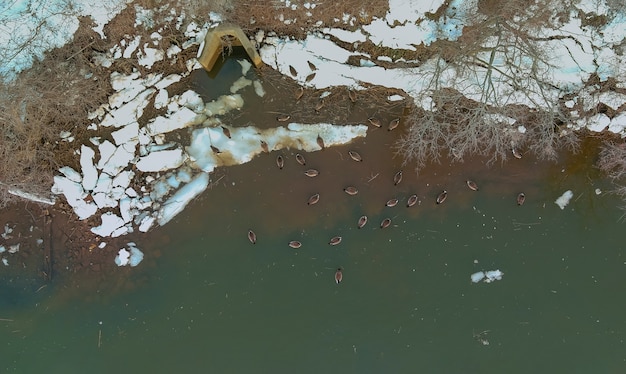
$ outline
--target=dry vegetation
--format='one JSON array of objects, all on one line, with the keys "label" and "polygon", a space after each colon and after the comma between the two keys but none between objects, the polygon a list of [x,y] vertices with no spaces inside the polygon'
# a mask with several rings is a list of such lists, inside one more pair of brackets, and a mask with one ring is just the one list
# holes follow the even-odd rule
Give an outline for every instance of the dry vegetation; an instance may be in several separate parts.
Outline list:
[{"label": "dry vegetation", "polygon": [[[479,2],[479,13],[474,16],[471,26],[464,29],[463,35],[458,42],[438,41],[431,47],[436,51],[433,76],[421,77],[427,88],[423,93],[423,100],[429,110],[414,109],[410,131],[398,142],[397,149],[407,162],[416,161],[418,171],[427,161],[438,160],[444,155],[458,161],[475,154],[491,156],[491,162],[505,160],[512,155],[512,150],[531,152],[541,158],[554,159],[559,146],[566,145],[573,149],[577,148],[577,137],[571,132],[558,131],[560,125],[567,121],[560,110],[560,104],[545,90],[551,87],[548,71],[551,64],[534,32],[544,26],[558,23],[560,15],[554,17],[551,8],[530,0],[507,0],[505,7],[499,2],[487,0]],[[448,77],[451,70],[458,76],[477,78],[458,83],[467,92],[474,92],[474,96],[481,99],[469,100],[459,92],[448,88],[444,82]],[[509,104],[521,95],[537,109]],[[563,0],[557,9],[568,9],[570,2]],[[496,87],[508,86],[507,92],[496,91]],[[521,124],[527,129],[524,134],[517,130]]]}]

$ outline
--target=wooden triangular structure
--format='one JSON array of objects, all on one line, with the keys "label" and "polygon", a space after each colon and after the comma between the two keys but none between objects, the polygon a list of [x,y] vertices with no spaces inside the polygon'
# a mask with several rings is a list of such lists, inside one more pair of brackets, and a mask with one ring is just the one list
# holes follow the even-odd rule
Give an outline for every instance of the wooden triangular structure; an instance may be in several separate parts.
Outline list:
[{"label": "wooden triangular structure", "polygon": [[263,63],[260,56],[252,43],[246,36],[242,30],[237,26],[229,24],[222,24],[208,31],[205,38],[198,60],[203,67],[208,71],[210,71],[226,46],[222,39],[226,38],[228,43],[233,46],[242,46],[246,51],[255,67],[260,67]]}]

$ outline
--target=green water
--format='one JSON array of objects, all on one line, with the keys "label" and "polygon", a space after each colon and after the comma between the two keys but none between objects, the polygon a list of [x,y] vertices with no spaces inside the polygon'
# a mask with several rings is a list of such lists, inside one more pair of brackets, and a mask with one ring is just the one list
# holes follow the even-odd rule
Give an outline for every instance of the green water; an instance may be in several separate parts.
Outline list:
[{"label": "green water", "polygon": [[[33,284],[0,300],[0,328],[0,371],[10,373],[109,373],[113,372],[248,373],[620,373],[626,372],[626,328],[624,288],[626,273],[621,217],[615,196],[594,193],[595,188],[607,189],[611,185],[590,172],[584,160],[544,165],[525,159],[514,164],[487,167],[479,162],[460,165],[437,165],[418,177],[406,170],[403,182],[395,187],[391,181],[401,162],[387,151],[394,135],[374,132],[351,145],[307,155],[308,166],[320,168],[321,176],[311,179],[304,176],[291,151],[284,151],[286,169],[278,170],[273,162],[277,152],[258,158],[247,164],[217,171],[212,179],[217,183],[171,223],[149,234],[139,245],[147,257],[137,268],[120,268],[107,285],[69,289],[59,282],[36,293]],[[503,280],[472,285],[470,275],[478,270],[503,270]],[[562,211],[552,202],[567,189],[575,191],[572,203]],[[420,195],[421,205],[406,209],[403,203],[412,192]],[[359,165],[345,157],[348,149],[357,149],[365,158]],[[438,207],[433,198],[444,188],[449,191],[448,201]],[[470,191],[463,182],[470,175],[480,184],[480,192]],[[360,189],[358,196],[347,196],[341,189],[350,183]],[[305,200],[317,191],[322,197],[318,205],[308,207]],[[515,195],[523,190],[528,196],[525,206],[515,206]],[[355,225],[362,214],[369,215],[369,223],[360,231]],[[259,240],[254,246],[245,237],[248,230],[254,228]],[[384,207],[384,202],[394,196],[402,200],[395,208]],[[329,238],[341,234],[344,242],[334,247],[328,245]],[[333,282],[336,268],[344,268],[342,284]],[[380,230],[379,223],[388,216],[394,221],[390,228]],[[297,251],[286,246],[290,240],[300,240],[304,245]]]}]

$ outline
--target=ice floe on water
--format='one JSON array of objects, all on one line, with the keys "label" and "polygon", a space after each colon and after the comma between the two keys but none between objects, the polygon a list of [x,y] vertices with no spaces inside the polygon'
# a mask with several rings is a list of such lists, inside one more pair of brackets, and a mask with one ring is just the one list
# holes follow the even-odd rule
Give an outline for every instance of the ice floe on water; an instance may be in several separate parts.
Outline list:
[{"label": "ice floe on water", "polygon": [[114,260],[117,266],[125,266],[129,265],[133,267],[137,266],[143,259],[144,255],[142,251],[137,248],[135,242],[129,242],[126,247],[119,250],[117,255]]},{"label": "ice floe on water", "polygon": [[573,196],[573,192],[570,190],[566,190],[560,197],[556,199],[555,204],[557,204],[562,210],[568,205],[570,201]]},{"label": "ice floe on water", "polygon": [[473,283],[477,283],[481,281],[485,282],[486,283],[490,283],[497,280],[501,280],[504,274],[504,273],[499,270],[492,270],[490,271],[481,271],[471,274],[471,280]]}]

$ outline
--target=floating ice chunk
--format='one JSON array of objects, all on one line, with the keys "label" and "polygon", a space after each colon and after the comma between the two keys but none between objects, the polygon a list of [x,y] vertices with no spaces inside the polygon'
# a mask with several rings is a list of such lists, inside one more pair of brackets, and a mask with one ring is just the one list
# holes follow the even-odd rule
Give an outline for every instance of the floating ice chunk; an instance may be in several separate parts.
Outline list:
[{"label": "floating ice chunk", "polygon": [[52,191],[55,194],[63,194],[67,201],[79,218],[81,220],[85,219],[93,215],[97,210],[96,204],[92,202],[86,202],[82,199],[87,196],[81,184],[69,180],[68,178],[60,176],[55,176]]},{"label": "floating ice chunk", "polygon": [[12,236],[8,234],[10,234],[13,232],[14,228],[10,227],[9,224],[6,224],[4,228],[6,230],[0,236],[4,239],[6,240],[12,238]]},{"label": "floating ice chunk", "polygon": [[[169,59],[173,58],[174,57],[181,52],[182,52],[182,49],[176,45],[174,44],[167,49],[166,54]],[[202,50],[201,48],[200,50]]]},{"label": "floating ice chunk", "polygon": [[388,97],[387,100],[392,102],[397,101],[401,101],[405,99],[403,96],[399,95],[392,95]]},{"label": "floating ice chunk", "polygon": [[126,226],[122,226],[113,231],[110,235],[112,237],[119,237],[119,236],[127,234],[133,231],[131,227],[128,225]]},{"label": "floating ice chunk", "polygon": [[128,43],[128,47],[124,50],[122,57],[126,59],[127,59],[131,58],[133,53],[136,51],[139,46],[140,41],[141,37],[142,36],[138,35],[135,38]]},{"label": "floating ice chunk", "polygon": [[154,86],[158,89],[162,89],[168,87],[168,86],[181,80],[182,76],[178,74],[171,74],[160,81],[154,84]]},{"label": "floating ice chunk", "polygon": [[118,174],[118,175],[114,177],[111,184],[113,187],[117,187],[117,186],[125,188],[128,187],[131,181],[135,174],[133,171],[123,171]]},{"label": "floating ice chunk", "polygon": [[36,243],[39,247],[42,243],[43,245],[43,239],[39,238],[37,240],[36,238]]},{"label": "floating ice chunk", "polygon": [[20,243],[17,243],[17,244],[9,246],[8,253],[13,254],[19,251]]},{"label": "floating ice chunk", "polygon": [[82,145],[81,148],[81,152],[80,163],[83,175],[82,183],[83,187],[86,191],[92,190],[96,185],[98,178],[98,173],[93,161],[95,155],[95,151],[89,147]]},{"label": "floating ice chunk", "polygon": [[130,141],[138,140],[139,128],[139,124],[135,121],[131,122],[118,130],[112,132],[111,134],[116,144],[119,145],[126,143]]},{"label": "floating ice chunk", "polygon": [[121,227],[125,224],[124,220],[115,214],[110,212],[107,212],[101,216],[102,223],[100,226],[92,228],[91,229],[92,232],[100,236],[105,237],[109,236],[117,229]]},{"label": "floating ice chunk", "polygon": [[6,251],[6,250],[5,246],[1,245],[0,246],[0,253],[2,253]]},{"label": "floating ice chunk", "polygon": [[110,78],[111,84],[113,89],[117,91],[121,91],[127,87],[133,85],[134,83],[133,81],[140,77],[142,75],[138,72],[134,72],[130,74],[126,75],[115,71],[111,73]]},{"label": "floating ice chunk", "polygon": [[478,272],[471,274],[471,280],[473,283],[477,283],[481,281],[484,277],[485,279],[485,274],[483,271],[479,271],[481,272]]},{"label": "floating ice chunk", "polygon": [[192,90],[188,90],[181,94],[178,98],[177,102],[182,106],[186,107],[190,109],[196,113],[201,113],[204,109],[204,102],[202,98],[201,98],[199,94]]},{"label": "floating ice chunk", "polygon": [[98,147],[99,148],[100,158],[97,165],[97,168],[101,170],[105,167],[104,166],[109,159],[114,153],[116,149],[115,145],[106,139],[105,141],[101,143]]},{"label": "floating ice chunk", "polygon": [[204,113],[209,116],[219,115],[223,115],[234,109],[239,109],[243,107],[244,102],[242,97],[238,93],[233,95],[228,95],[220,96],[217,100],[207,103],[206,102]]},{"label": "floating ice chunk", "polygon": [[158,222],[160,226],[164,225],[184,209],[187,204],[207,188],[209,181],[209,175],[206,173],[200,173],[192,179],[193,180],[181,188],[165,202],[164,202],[162,207],[158,213]]},{"label": "floating ice chunk", "polygon": [[145,43],[143,49],[137,52],[138,63],[141,65],[150,69],[156,61],[161,61],[165,58],[165,54],[163,50],[152,48],[148,46],[148,43]]},{"label": "floating ice chunk", "polygon": [[136,166],[140,171],[149,172],[163,171],[179,167],[186,160],[186,156],[181,149],[176,149],[174,150],[169,150],[153,152],[141,158],[136,164]]},{"label": "floating ice chunk", "polygon": [[110,175],[117,175],[118,173],[129,165],[130,161],[134,159],[135,155],[135,147],[138,143],[137,141],[133,141],[124,144],[117,147],[114,152],[107,160],[103,167],[102,171]]},{"label": "floating ice chunk", "polygon": [[119,250],[118,254],[115,258],[115,263],[119,266],[125,266],[129,263],[130,253],[124,248],[123,248]]},{"label": "floating ice chunk", "polygon": [[119,205],[120,213],[122,218],[125,223],[131,222],[132,218],[131,205],[131,199],[129,198],[123,198],[119,200]]},{"label": "floating ice chunk", "polygon": [[157,219],[153,216],[145,216],[140,222],[138,227],[139,231],[143,232],[147,232],[149,230],[156,220]]},{"label": "floating ice chunk", "polygon": [[264,97],[266,92],[265,91],[263,87],[261,82],[259,80],[255,80],[253,83],[254,89],[256,94],[260,97]]},{"label": "floating ice chunk", "polygon": [[93,200],[100,209],[105,208],[112,208],[117,207],[118,203],[118,201],[112,197],[109,193],[101,192],[95,192],[97,193],[92,193],[92,196]]},{"label": "floating ice chunk", "polygon": [[81,174],[76,171],[72,168],[68,166],[63,166],[58,170],[70,180],[74,182],[80,183],[82,182],[82,178]]},{"label": "floating ice chunk", "polygon": [[2,258],[2,263],[6,266],[10,265],[9,264],[7,259],[6,258]]},{"label": "floating ice chunk", "polygon": [[144,255],[134,244],[135,243],[129,243],[128,246],[130,250],[130,258],[129,263],[131,267],[134,267],[138,265],[143,259]]},{"label": "floating ice chunk", "polygon": [[241,90],[242,89],[252,84],[252,81],[244,77],[241,77],[235,81],[230,88],[230,92],[234,94]]},{"label": "floating ice chunk", "polygon": [[115,127],[121,127],[135,121],[143,115],[143,110],[148,104],[152,95],[156,92],[154,88],[149,88],[139,94],[132,100],[116,109],[111,111],[105,116],[100,125],[106,127],[114,126]]},{"label": "floating ice chunk", "polygon": [[252,65],[248,60],[240,60],[242,59],[236,61],[241,65],[242,69],[242,75],[246,75],[250,69]]},{"label": "floating ice chunk", "polygon": [[599,113],[589,118],[587,128],[591,131],[600,132],[604,130],[610,125],[611,121],[609,117],[605,114],[603,113]]},{"label": "floating ice chunk", "polygon": [[147,125],[147,134],[151,136],[167,133],[172,131],[201,123],[205,118],[205,117],[196,113],[192,110],[186,107],[179,108],[169,116],[158,116],[152,120]]},{"label": "floating ice chunk", "polygon": [[168,103],[169,95],[166,89],[160,89],[155,97],[154,104],[155,109],[160,109],[166,107],[167,103]]},{"label": "floating ice chunk", "polygon": [[487,278],[483,281],[486,283],[489,283],[494,281],[497,280],[501,280],[504,273],[499,270],[491,270],[493,271],[489,271],[485,272],[485,277]]},{"label": "floating ice chunk", "polygon": [[573,196],[573,192],[571,190],[567,190],[569,191],[564,192],[555,202],[562,210],[568,205],[570,201]]}]

